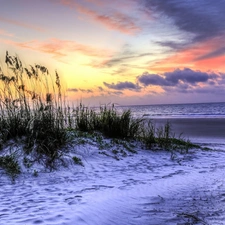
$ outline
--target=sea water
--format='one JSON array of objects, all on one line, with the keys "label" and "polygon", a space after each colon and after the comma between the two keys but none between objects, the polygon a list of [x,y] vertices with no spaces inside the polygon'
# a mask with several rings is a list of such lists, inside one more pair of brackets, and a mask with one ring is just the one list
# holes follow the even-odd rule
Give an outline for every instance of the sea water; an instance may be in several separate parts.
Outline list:
[{"label": "sea water", "polygon": [[150,105],[145,105],[125,106],[119,107],[120,109],[125,110],[130,109],[134,117],[139,118],[143,117],[147,119],[149,118],[151,119],[160,118],[164,119],[175,118],[225,118],[225,102],[221,102],[223,103],[205,103],[183,104],[172,104]]}]

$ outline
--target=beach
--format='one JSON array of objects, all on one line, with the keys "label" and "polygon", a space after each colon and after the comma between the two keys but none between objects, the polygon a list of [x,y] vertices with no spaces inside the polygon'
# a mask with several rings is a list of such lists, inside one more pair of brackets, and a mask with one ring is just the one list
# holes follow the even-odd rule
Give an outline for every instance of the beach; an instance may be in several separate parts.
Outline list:
[{"label": "beach", "polygon": [[106,156],[99,156],[93,148],[86,146],[86,155],[82,153],[85,160],[85,167],[69,168],[51,173],[42,173],[36,178],[22,175],[14,184],[10,184],[3,179],[1,181],[2,190],[0,194],[1,199],[0,212],[1,223],[14,225],[19,224],[34,225],[32,224],[67,225],[137,225],[141,224],[150,225],[157,225],[166,224],[170,225],[201,224],[223,224],[225,218],[224,187],[225,154],[216,152],[192,152],[172,160],[169,152],[161,152],[141,151],[136,155],[131,155],[119,161]]},{"label": "beach", "polygon": [[[146,149],[142,142],[138,140],[120,140],[114,141],[110,138],[88,135],[84,137],[77,136],[70,144],[62,159],[65,163],[51,171],[37,161],[33,164],[25,166],[24,161],[24,155],[23,147],[18,143],[10,142],[6,149],[2,150],[1,155],[8,153],[15,154],[21,167],[21,174],[13,180],[0,169],[0,186],[1,190],[0,195],[1,202],[0,207],[0,224],[17,225],[33,225],[37,224],[46,225],[151,225],[185,225],[189,224],[210,225],[223,225],[225,220],[225,118],[164,118],[152,118],[152,123],[158,128],[164,126],[168,121],[171,125],[172,137],[182,138],[200,146],[188,150],[174,149]],[[76,164],[72,160],[74,156],[81,159],[82,164]]]},{"label": "beach", "polygon": [[[136,153],[132,153],[124,149],[126,156],[118,154],[116,158],[112,150],[121,148],[115,145],[112,149],[101,148],[94,142],[89,142],[82,144],[75,144],[71,146],[70,153],[80,157],[84,166],[70,164],[66,167],[60,167],[56,171],[48,172],[39,166],[26,170],[13,182],[2,173],[0,183],[1,190],[0,195],[1,200],[0,209],[0,224],[17,225],[21,224],[32,225],[36,224],[51,225],[143,225],[175,225],[198,224],[203,225],[224,224],[225,218],[225,193],[224,189],[225,183],[225,143],[212,143],[216,140],[206,137],[203,142],[205,147],[210,147],[211,150],[190,149],[185,155],[178,152],[146,150],[136,143],[135,147]],[[175,119],[173,125],[177,130],[182,129],[184,124],[189,127],[185,131],[191,135],[201,133],[205,127],[205,120],[199,120],[202,125],[196,132],[197,121],[184,119],[180,120]],[[220,131],[212,134],[220,138]],[[33,176],[34,169],[38,171],[38,176]],[[164,119],[157,122],[164,123]],[[220,120],[216,120],[219,125]],[[195,132],[191,133],[193,128]]]},{"label": "beach", "polygon": [[225,139],[225,118],[166,118],[155,118],[151,120],[156,126],[157,127],[162,127],[167,121],[171,124],[172,132],[173,133],[178,137],[180,136],[186,139],[190,139],[191,141],[198,142],[222,143],[224,143]]}]

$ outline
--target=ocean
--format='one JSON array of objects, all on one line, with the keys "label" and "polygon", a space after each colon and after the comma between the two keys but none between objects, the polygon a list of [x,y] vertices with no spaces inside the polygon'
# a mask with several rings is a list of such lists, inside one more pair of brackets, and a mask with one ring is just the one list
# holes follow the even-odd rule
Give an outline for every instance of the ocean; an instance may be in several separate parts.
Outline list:
[{"label": "ocean", "polygon": [[132,115],[136,118],[140,118],[142,117],[152,119],[160,118],[164,119],[177,118],[225,118],[225,102],[221,103],[205,103],[183,104],[173,104],[151,105],[144,105],[130,106],[126,106],[118,107],[123,110],[130,109],[132,113]]}]

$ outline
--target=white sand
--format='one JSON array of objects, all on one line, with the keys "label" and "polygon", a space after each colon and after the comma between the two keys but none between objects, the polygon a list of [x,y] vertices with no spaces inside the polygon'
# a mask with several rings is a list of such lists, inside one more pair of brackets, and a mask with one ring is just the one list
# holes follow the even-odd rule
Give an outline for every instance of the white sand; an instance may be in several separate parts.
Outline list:
[{"label": "white sand", "polygon": [[[0,224],[14,225],[19,224],[28,225],[32,224],[57,225],[149,225],[175,224],[179,225],[196,224],[225,224],[225,144],[219,144],[209,145],[215,149],[211,151],[192,150],[189,154],[182,155],[178,154],[171,159],[171,153],[162,151],[156,152],[138,149],[138,154],[131,154],[118,161],[110,157],[98,153],[98,149],[95,145],[85,144],[86,145],[70,147],[72,151],[83,158],[84,166],[72,165],[67,168],[61,168],[57,171],[51,173],[39,172],[38,177],[33,177],[30,172],[25,172],[17,178],[14,184],[2,173],[0,183]],[[204,141],[210,143],[209,139]]]}]

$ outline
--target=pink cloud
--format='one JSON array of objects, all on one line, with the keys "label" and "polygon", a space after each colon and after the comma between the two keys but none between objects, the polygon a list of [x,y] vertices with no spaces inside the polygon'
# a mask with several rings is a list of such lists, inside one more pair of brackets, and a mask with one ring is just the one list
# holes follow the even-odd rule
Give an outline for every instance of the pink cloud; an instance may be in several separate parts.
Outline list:
[{"label": "pink cloud", "polygon": [[[224,66],[225,58],[225,48],[222,41],[219,39],[214,38],[216,39],[211,39],[201,43],[194,44],[185,49],[183,49],[179,51],[175,54],[157,62],[154,64],[149,66],[148,70],[149,69],[152,71],[161,72],[172,71],[176,68],[181,68],[186,67],[194,69],[197,68],[201,70],[201,71],[214,70],[220,70],[224,71],[225,69],[225,64]],[[220,55],[212,54],[214,52],[219,49],[219,50],[223,50]],[[208,57],[206,56],[211,56],[212,57]]]},{"label": "pink cloud", "polygon": [[113,0],[85,0],[85,1],[94,5],[101,6],[99,7],[103,7],[107,6],[108,8],[112,6],[113,6],[120,9],[124,9],[128,10],[126,9],[130,8],[135,6],[133,5],[137,6],[137,2],[136,1],[138,0],[128,0],[124,1],[118,0],[111,1]]},{"label": "pink cloud", "polygon": [[[125,14],[118,12],[111,12],[106,14],[102,14],[93,10],[89,9],[86,7],[74,1],[70,0],[60,0],[60,3],[66,6],[74,9],[81,13],[86,15],[88,16],[92,19],[102,24],[111,30],[116,30],[121,32],[122,33],[129,34],[131,35],[136,33],[142,29],[136,24],[135,19]],[[98,4],[105,4],[101,2],[103,1],[95,0],[88,0],[93,3]]]},{"label": "pink cloud", "polygon": [[30,29],[35,30],[40,32],[44,32],[45,30],[43,28],[29,24],[25,23],[10,19],[6,18],[0,16],[0,21],[2,22],[9,23],[14,25],[19,26]]},{"label": "pink cloud", "polygon": [[8,33],[7,31],[0,29],[0,35],[11,37],[15,36],[11,33]]},{"label": "pink cloud", "polygon": [[101,22],[102,23],[108,27],[110,29],[114,30],[118,30],[123,33],[129,34],[133,34],[141,30],[132,20],[133,19],[129,18],[123,14],[119,13],[113,13],[115,14],[111,16],[105,15],[93,15],[97,21]]},{"label": "pink cloud", "polygon": [[42,52],[53,55],[56,58],[60,58],[66,56],[70,53],[78,52],[79,53],[87,56],[96,57],[106,57],[111,55],[110,51],[106,49],[99,49],[91,46],[78,43],[74,41],[66,40],[62,40],[54,38],[53,38],[46,41],[32,40],[34,41],[24,42],[16,42],[9,40],[2,40],[4,43],[19,47],[33,50]]}]

